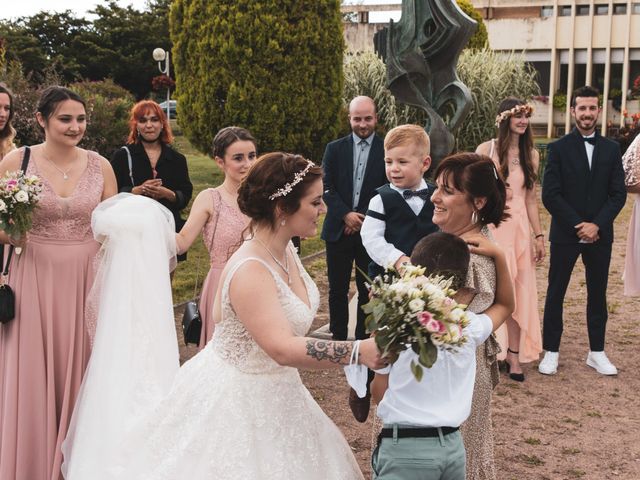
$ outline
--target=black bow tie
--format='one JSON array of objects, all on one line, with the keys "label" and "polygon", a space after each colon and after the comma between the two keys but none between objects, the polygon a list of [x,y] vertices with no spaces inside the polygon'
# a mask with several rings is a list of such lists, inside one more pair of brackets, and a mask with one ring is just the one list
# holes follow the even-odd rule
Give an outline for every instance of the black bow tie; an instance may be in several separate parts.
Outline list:
[{"label": "black bow tie", "polygon": [[408,199],[412,197],[417,196],[426,201],[429,197],[429,190],[430,189],[426,188],[425,189],[413,191],[411,190],[405,190],[403,191],[403,195],[404,199]]},{"label": "black bow tie", "polygon": [[583,139],[584,141],[589,143],[594,146],[596,145],[596,137],[594,136],[592,137],[583,137]]}]

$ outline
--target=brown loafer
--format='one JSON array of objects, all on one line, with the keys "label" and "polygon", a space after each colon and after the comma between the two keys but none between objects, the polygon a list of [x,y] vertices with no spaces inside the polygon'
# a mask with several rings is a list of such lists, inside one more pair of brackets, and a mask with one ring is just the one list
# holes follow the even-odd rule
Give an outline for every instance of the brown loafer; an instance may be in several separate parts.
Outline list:
[{"label": "brown loafer", "polygon": [[358,422],[363,423],[367,420],[370,408],[370,401],[371,397],[369,391],[364,398],[359,398],[357,394],[354,389],[350,389],[349,398],[349,405],[351,410],[354,417]]}]

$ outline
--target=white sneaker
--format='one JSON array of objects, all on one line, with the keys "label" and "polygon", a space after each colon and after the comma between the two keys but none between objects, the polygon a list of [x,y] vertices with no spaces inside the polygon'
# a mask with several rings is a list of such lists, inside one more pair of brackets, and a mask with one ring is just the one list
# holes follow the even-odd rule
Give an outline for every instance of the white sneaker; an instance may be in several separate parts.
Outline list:
[{"label": "white sneaker", "polygon": [[547,351],[542,361],[539,363],[538,368],[539,372],[546,375],[552,375],[556,374],[558,366],[559,352],[553,352]]},{"label": "white sneaker", "polygon": [[617,375],[618,372],[616,367],[611,363],[604,352],[605,351],[596,352],[590,351],[587,357],[586,364],[591,367],[595,369],[599,373],[605,375]]}]

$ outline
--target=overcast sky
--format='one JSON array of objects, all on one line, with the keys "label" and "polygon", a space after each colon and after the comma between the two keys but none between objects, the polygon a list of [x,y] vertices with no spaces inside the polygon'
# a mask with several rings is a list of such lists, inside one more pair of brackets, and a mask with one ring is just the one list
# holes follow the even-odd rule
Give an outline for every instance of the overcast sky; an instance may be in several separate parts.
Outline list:
[{"label": "overcast sky", "polygon": [[[2,0],[2,7],[0,7],[0,19],[14,18],[22,16],[30,16],[42,10],[53,11],[63,11],[69,9],[77,13],[78,16],[84,16],[98,4],[106,4],[106,1],[96,0]],[[349,0],[345,3],[368,4],[388,4],[401,3],[401,0]],[[118,0],[115,2],[122,6],[132,5],[137,9],[141,10],[145,8],[146,0]],[[371,21],[383,21],[378,17],[385,13],[372,13],[370,17]]]},{"label": "overcast sky", "polygon": [[[106,1],[96,0],[2,0],[2,7],[0,7],[0,18],[4,19],[25,16],[30,16],[43,10],[61,12],[59,11],[72,10],[79,16],[84,16],[98,4],[106,4]],[[146,0],[116,0],[116,3],[122,6],[132,5],[137,9],[142,10],[146,4]]]}]

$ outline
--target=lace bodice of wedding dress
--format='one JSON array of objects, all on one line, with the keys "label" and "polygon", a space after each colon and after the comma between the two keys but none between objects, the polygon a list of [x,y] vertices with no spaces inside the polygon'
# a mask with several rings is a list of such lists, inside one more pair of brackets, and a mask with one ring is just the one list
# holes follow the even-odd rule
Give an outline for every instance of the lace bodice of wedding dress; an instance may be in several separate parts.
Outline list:
[{"label": "lace bodice of wedding dress", "polygon": [[319,293],[317,287],[302,266],[296,253],[293,254],[305,285],[310,303],[310,307],[294,293],[282,278],[267,263],[260,259],[251,257],[241,260],[230,269],[223,284],[221,294],[222,316],[224,320],[216,326],[216,334],[208,348],[213,348],[217,355],[238,369],[246,373],[255,373],[273,371],[283,368],[267,355],[257,344],[239,320],[229,301],[229,286],[237,269],[243,264],[248,261],[260,262],[270,271],[275,281],[281,305],[296,336],[305,336],[313,320],[319,304]]}]

